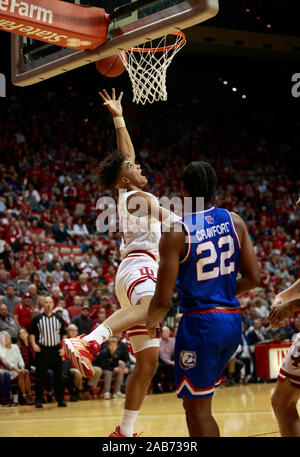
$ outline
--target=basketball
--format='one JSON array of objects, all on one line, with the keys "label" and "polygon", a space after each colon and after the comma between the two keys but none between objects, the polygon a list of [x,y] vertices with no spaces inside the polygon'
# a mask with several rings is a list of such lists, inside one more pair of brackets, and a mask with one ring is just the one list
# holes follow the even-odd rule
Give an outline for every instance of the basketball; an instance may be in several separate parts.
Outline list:
[{"label": "basketball", "polygon": [[99,72],[103,75],[107,77],[117,77],[121,75],[124,71],[125,67],[118,53],[113,55],[108,57],[100,60],[96,62],[96,67]]}]

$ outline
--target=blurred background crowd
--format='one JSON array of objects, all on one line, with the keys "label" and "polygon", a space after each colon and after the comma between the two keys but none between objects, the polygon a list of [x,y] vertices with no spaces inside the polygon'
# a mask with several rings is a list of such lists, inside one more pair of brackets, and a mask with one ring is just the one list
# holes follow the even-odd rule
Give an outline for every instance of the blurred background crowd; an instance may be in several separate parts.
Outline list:
[{"label": "blurred background crowd", "polygon": [[[115,133],[112,120],[98,98],[99,82],[82,87],[81,74],[74,72],[73,78],[61,77],[60,84],[49,83],[42,92],[29,88],[10,88],[10,95],[3,102],[5,115],[0,117],[0,277],[0,387],[3,404],[32,403],[34,399],[35,355],[28,341],[33,319],[43,312],[44,296],[53,297],[54,311],[62,316],[67,336],[88,333],[120,307],[114,292],[114,283],[120,259],[119,247],[121,238],[117,225],[115,232],[97,233],[95,222],[99,213],[95,203],[103,195],[118,199],[109,189],[99,194],[96,176],[99,160],[116,147]],[[126,123],[135,147],[137,159],[149,181],[146,190],[160,198],[164,196],[171,198],[180,195],[180,176],[186,164],[193,160],[207,160],[215,167],[219,182],[214,204],[238,213],[246,222],[261,269],[261,286],[239,298],[243,320],[243,338],[237,352],[225,369],[222,385],[259,381],[255,371],[255,345],[265,341],[290,342],[300,329],[300,318],[296,314],[275,329],[270,328],[267,317],[274,296],[300,278],[300,214],[295,205],[300,191],[300,182],[297,164],[299,141],[296,134],[300,122],[288,108],[283,112],[258,77],[255,86],[252,79],[255,68],[245,62],[243,75],[239,74],[240,63],[229,71],[221,60],[218,65],[213,63],[215,57],[206,57],[206,65],[211,65],[211,73],[207,69],[199,85],[199,71],[192,72],[190,59],[169,77],[169,101],[139,108],[131,103],[126,75],[119,78],[115,87],[126,90],[123,100]],[[95,361],[95,377],[89,381],[82,379],[74,367],[64,364],[64,379],[67,394],[72,401],[100,396],[104,398],[123,397],[135,359],[125,332],[106,343]],[[179,318],[177,293],[174,289],[171,307],[164,324],[159,367],[151,386],[151,392],[174,391],[174,339]],[[233,74],[239,79],[247,96],[239,98],[227,89]],[[45,401],[53,401],[53,374],[50,369],[45,387]],[[109,90],[112,85],[109,80],[105,87]],[[185,85],[188,74],[190,89]],[[260,60],[263,80],[263,65]]]}]

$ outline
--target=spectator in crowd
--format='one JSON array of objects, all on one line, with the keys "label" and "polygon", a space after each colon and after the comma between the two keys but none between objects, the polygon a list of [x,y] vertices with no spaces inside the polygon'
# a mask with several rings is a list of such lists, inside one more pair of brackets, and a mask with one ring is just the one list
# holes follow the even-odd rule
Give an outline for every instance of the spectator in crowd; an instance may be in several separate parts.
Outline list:
[{"label": "spectator in crowd", "polygon": [[61,282],[58,285],[63,295],[65,296],[68,294],[70,286],[71,286],[71,281],[69,272],[65,271],[63,271],[63,278]]},{"label": "spectator in crowd", "polygon": [[39,298],[37,286],[34,284],[30,284],[29,288],[28,289],[28,293],[30,294],[31,300],[31,305],[35,308],[39,307],[38,306],[38,296]]},{"label": "spectator in crowd", "polygon": [[99,277],[96,271],[95,270],[91,273],[90,282],[91,292],[92,296],[94,296],[97,290],[101,290],[102,285],[99,279]]},{"label": "spectator in crowd", "polygon": [[1,302],[5,304],[7,306],[9,314],[13,314],[14,309],[16,305],[20,303],[20,298],[16,296],[15,292],[14,287],[13,285],[8,285],[6,289],[6,294],[1,298]]},{"label": "spectator in crowd", "polygon": [[263,333],[261,332],[262,326],[262,320],[261,318],[257,318],[254,320],[254,324],[252,328],[251,326],[246,333],[247,338],[250,346],[254,346],[256,344],[264,341],[265,339]]},{"label": "spectator in crowd", "polygon": [[87,254],[85,254],[85,255],[82,262],[79,264],[79,268],[82,272],[83,274],[87,276],[88,279],[91,279],[92,275],[95,272],[94,267],[93,263],[92,263],[89,255]]},{"label": "spectator in crowd", "polygon": [[267,308],[264,304],[263,300],[261,297],[257,297],[255,301],[255,309],[257,317],[264,318],[268,316],[269,312]]},{"label": "spectator in crowd", "polygon": [[66,328],[70,323],[70,318],[68,310],[66,308],[66,301],[64,297],[60,297],[58,300],[57,304],[57,308],[54,309],[53,312],[56,312],[58,307],[59,308],[61,309],[62,317],[65,323]]},{"label": "spectator in crowd", "polygon": [[93,326],[92,331],[98,326],[102,323],[103,323],[106,318],[107,318],[106,311],[104,308],[100,308],[97,313],[97,319],[94,321],[93,322],[94,325]]},{"label": "spectator in crowd", "polygon": [[39,276],[41,283],[45,286],[48,277],[50,272],[49,272],[48,268],[48,264],[47,260],[45,260],[40,263],[40,267],[37,271],[37,273]]},{"label": "spectator in crowd", "polygon": [[115,337],[111,337],[102,347],[100,351],[94,360],[93,365],[99,367],[103,370],[104,392],[104,399],[111,399],[111,386],[113,377],[115,378],[114,391],[112,397],[115,398],[122,398],[126,396],[121,392],[121,387],[124,382],[124,374],[128,374],[129,370],[130,361],[129,360],[129,354],[127,363],[121,359],[121,351],[123,351],[123,346],[118,345],[118,341]]},{"label": "spectator in crowd", "polygon": [[49,274],[46,279],[45,287],[46,289],[46,293],[49,294],[50,292],[50,295],[54,286],[55,288],[55,282],[54,278],[52,274]]},{"label": "spectator in crowd", "polygon": [[82,273],[79,277],[79,279],[76,290],[77,295],[82,296],[80,297],[87,296],[91,296],[91,288],[89,284],[87,275]]},{"label": "spectator in crowd", "polygon": [[[95,397],[96,389],[99,383],[102,374],[102,370],[99,366],[94,366],[94,375],[88,379],[84,379],[82,375],[78,369],[71,363],[70,371],[73,379],[75,390],[74,396],[81,400]],[[70,338],[76,337],[79,335],[77,326],[71,322],[67,328],[67,337]]]},{"label": "spectator in crowd", "polygon": [[55,269],[56,263],[62,263],[62,261],[60,257],[59,253],[54,251],[52,257],[52,261],[51,259],[48,263],[48,270],[52,273]]},{"label": "spectator in crowd", "polygon": [[154,393],[169,392],[175,391],[175,371],[174,356],[175,338],[170,337],[170,328],[165,325],[162,329],[161,339],[159,353],[159,361],[157,370],[155,375],[153,379],[154,389]]},{"label": "spectator in crowd", "polygon": [[226,375],[225,379],[227,387],[228,386],[232,386],[239,382],[240,380],[240,373],[242,366],[243,368],[243,364],[236,356],[237,350],[229,360],[226,367],[225,366],[224,372]]},{"label": "spectator in crowd", "polygon": [[100,288],[96,288],[98,289],[95,289],[92,296],[90,300],[90,304],[91,308],[95,305],[100,306],[102,305],[101,301],[103,293],[101,289]]},{"label": "spectator in crowd", "polygon": [[[33,284],[36,288],[36,294],[37,298],[40,294],[42,294],[46,292],[46,288],[41,281],[39,276],[38,273],[33,273],[31,276],[31,287]],[[37,306],[37,301],[39,300],[33,300],[32,304],[35,306]],[[30,289],[30,285],[29,287],[29,293],[33,296],[32,290]]]},{"label": "spectator in crowd", "polygon": [[23,301],[15,307],[13,314],[14,317],[17,323],[20,327],[23,327],[29,330],[31,329],[32,321],[32,316],[34,309],[34,308],[31,303],[31,296],[28,292],[23,295]]},{"label": "spectator in crowd", "polygon": [[19,403],[18,398],[18,388],[22,396],[23,401],[28,405],[34,404],[33,403],[31,388],[31,383],[29,374],[25,367],[24,361],[22,357],[19,349],[16,344],[12,344],[10,336],[8,332],[2,330],[0,337],[1,337],[0,346],[0,357],[1,363],[4,367],[6,371],[10,374],[13,396],[13,402],[17,404]]},{"label": "spectator in crowd", "polygon": [[81,274],[81,270],[80,270],[78,265],[75,260],[75,255],[73,254],[72,253],[69,257],[69,261],[65,263],[64,262],[63,270],[69,272],[71,280],[76,280],[78,279],[80,274]]},{"label": "spectator in crowd", "polygon": [[[246,333],[246,335],[248,340],[250,353],[251,353],[253,365],[254,365],[253,372],[256,373],[255,352],[255,345],[261,343],[265,341],[265,339],[264,335],[261,330],[262,328],[262,319],[260,318],[256,318],[255,320],[254,318],[254,323],[253,327],[250,327]],[[253,380],[254,382],[256,379],[255,374]]]},{"label": "spectator in crowd", "polygon": [[53,234],[56,242],[59,243],[63,244],[67,242],[69,236],[64,223],[62,222],[58,222],[60,223],[55,223],[53,226]]},{"label": "spectator in crowd", "polygon": [[80,296],[76,295],[75,294],[73,302],[73,306],[68,307],[67,309],[71,320],[76,316],[80,315],[82,310],[82,300]]},{"label": "spectator in crowd", "polygon": [[103,276],[103,269],[100,265],[99,267],[96,267],[96,272],[98,276],[98,280],[100,285],[106,286],[107,283],[104,277]]},{"label": "spectator in crowd", "polygon": [[68,292],[67,291],[64,295],[66,300],[66,307],[69,308],[74,305],[74,299],[76,295],[76,286],[71,284],[69,287]]},{"label": "spectator in crowd", "polygon": [[28,292],[29,287],[31,283],[30,279],[30,275],[25,268],[21,268],[19,271],[17,282],[17,295],[18,295],[22,297],[24,294]]},{"label": "spectator in crowd", "polygon": [[11,399],[12,395],[11,386],[11,379],[9,373],[2,368],[1,363],[1,359],[0,361],[0,405],[3,406],[16,406],[16,402],[15,404]]},{"label": "spectator in crowd", "polygon": [[95,256],[93,247],[91,246],[89,246],[86,251],[86,255],[90,256],[89,257],[89,262],[93,267],[94,269],[98,267],[99,267],[99,261],[97,257],[98,256]]},{"label": "spectator in crowd", "polygon": [[58,302],[61,297],[63,297],[63,295],[59,287],[60,286],[53,286],[51,290],[51,294],[50,294],[53,300],[55,308],[57,305],[58,307]]},{"label": "spectator in crowd", "polygon": [[4,303],[0,304],[0,331],[7,331],[11,337],[12,343],[16,343],[19,326],[13,316],[8,313],[8,309],[6,305]]},{"label": "spectator in crowd", "polygon": [[242,331],[241,342],[237,350],[236,354],[236,358],[241,361],[243,365],[241,369],[240,368],[241,375],[241,379],[244,384],[246,384],[252,380],[253,376],[253,368],[252,357],[250,352],[248,339],[246,335],[245,334],[245,325],[243,321],[242,323]]},{"label": "spectator in crowd", "polygon": [[74,236],[78,237],[82,239],[88,238],[90,235],[88,230],[81,217],[80,216],[75,224],[74,222],[73,229]]},{"label": "spectator in crowd", "polygon": [[[28,370],[30,377],[36,378],[36,354],[29,340],[29,332],[24,328],[20,328],[18,332],[17,340],[17,344],[20,350],[25,365],[25,369]],[[52,402],[53,380],[53,372],[50,368],[47,371],[46,385],[47,393],[47,402],[50,403]]]},{"label": "spectator in crowd", "polygon": [[110,284],[115,282],[116,272],[115,267],[112,265],[111,264],[108,268],[107,273],[106,272],[103,276],[106,281],[107,284]]},{"label": "spectator in crowd", "polygon": [[12,283],[11,282],[8,278],[9,278],[9,272],[3,269],[1,270],[0,271],[0,294],[4,296],[7,290],[7,286]]},{"label": "spectator in crowd", "polygon": [[248,309],[248,307],[242,312],[244,324],[245,324],[245,330],[246,332],[249,328],[254,326],[254,321],[258,316],[256,310],[254,306],[250,306]]},{"label": "spectator in crowd", "polygon": [[64,392],[62,376],[62,363],[60,343],[66,333],[63,319],[57,313],[53,313],[54,304],[52,298],[49,296],[44,299],[44,312],[34,318],[30,334],[30,341],[36,354],[36,408],[43,408],[43,394],[47,373],[47,369],[52,369],[54,376],[54,390],[56,399],[59,407],[63,407],[67,406],[64,400]]},{"label": "spectator in crowd", "polygon": [[59,285],[63,280],[63,273],[62,266],[60,262],[56,262],[54,266],[54,269],[51,274],[52,274],[53,278],[54,278],[54,282],[56,286],[60,286]]},{"label": "spectator in crowd", "polygon": [[62,380],[63,390],[68,389],[70,396],[70,401],[73,402],[79,401],[77,396],[74,382],[74,378],[71,372],[71,368],[72,364],[70,360],[64,357],[64,353],[62,349],[61,355],[62,359]]},{"label": "spectator in crowd", "polygon": [[273,338],[275,341],[280,342],[287,342],[291,340],[292,330],[292,329],[289,325],[289,321],[288,319],[284,319],[279,323],[278,328],[272,330]]},{"label": "spectator in crowd", "polygon": [[72,318],[71,323],[76,325],[78,329],[78,331],[80,335],[85,334],[87,334],[86,335],[90,333],[93,326],[93,322],[91,318],[89,316],[89,306],[85,304],[83,304],[82,309],[80,314]]}]

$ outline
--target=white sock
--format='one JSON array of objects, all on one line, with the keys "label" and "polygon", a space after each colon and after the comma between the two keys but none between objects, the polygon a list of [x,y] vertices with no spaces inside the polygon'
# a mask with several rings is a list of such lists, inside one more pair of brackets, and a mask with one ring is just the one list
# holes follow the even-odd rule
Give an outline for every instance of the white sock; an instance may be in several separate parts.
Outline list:
[{"label": "white sock", "polygon": [[135,411],[129,410],[124,409],[123,414],[123,416],[120,425],[120,430],[121,434],[127,437],[129,437],[133,436],[135,423],[137,416],[139,411]]},{"label": "white sock", "polygon": [[105,324],[100,324],[94,331],[87,335],[82,338],[83,340],[88,342],[93,340],[97,341],[97,343],[101,345],[105,341],[112,336],[112,330]]}]

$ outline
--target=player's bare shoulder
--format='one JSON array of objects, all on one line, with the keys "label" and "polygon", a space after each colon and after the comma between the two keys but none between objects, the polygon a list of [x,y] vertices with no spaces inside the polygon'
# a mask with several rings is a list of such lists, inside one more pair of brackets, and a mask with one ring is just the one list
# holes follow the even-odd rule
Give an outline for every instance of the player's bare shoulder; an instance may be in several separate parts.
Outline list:
[{"label": "player's bare shoulder", "polygon": [[238,234],[241,243],[243,239],[246,232],[247,234],[247,229],[246,224],[242,217],[238,215],[238,214],[234,212],[230,212],[233,222]]}]

